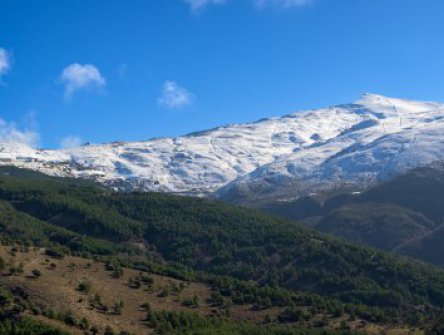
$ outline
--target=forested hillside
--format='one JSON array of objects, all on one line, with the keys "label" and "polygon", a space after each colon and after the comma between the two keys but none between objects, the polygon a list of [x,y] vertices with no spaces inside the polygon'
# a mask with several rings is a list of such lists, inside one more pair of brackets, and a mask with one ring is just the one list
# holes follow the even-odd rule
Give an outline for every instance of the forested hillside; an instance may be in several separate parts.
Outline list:
[{"label": "forested hillside", "polygon": [[435,164],[429,167],[416,169],[404,175],[396,177],[387,182],[382,183],[361,193],[348,190],[313,195],[286,202],[271,202],[259,205],[265,210],[291,220],[299,220],[323,232],[330,233],[343,237],[349,240],[374,246],[379,248],[403,253],[437,265],[444,265],[444,250],[440,242],[444,221],[444,208],[442,199],[444,198],[444,170],[442,164]]},{"label": "forested hillside", "polygon": [[[345,315],[352,320],[356,318],[379,324],[402,324],[420,327],[429,325],[439,315],[444,302],[444,272],[430,266],[375,250],[354,245],[308,229],[299,224],[283,220],[251,210],[230,206],[210,200],[153,193],[115,193],[94,184],[71,179],[60,179],[43,176],[37,173],[13,168],[1,168],[0,173],[0,210],[1,240],[6,244],[36,245],[49,248],[52,255],[72,254],[112,261],[115,272],[121,265],[186,280],[197,281],[210,285],[215,294],[238,305],[252,304],[259,310],[273,308],[284,308],[278,319],[279,323],[308,323],[319,312],[331,317]],[[301,316],[303,308],[312,308],[314,314]],[[215,327],[216,323],[209,323],[208,327]]]}]

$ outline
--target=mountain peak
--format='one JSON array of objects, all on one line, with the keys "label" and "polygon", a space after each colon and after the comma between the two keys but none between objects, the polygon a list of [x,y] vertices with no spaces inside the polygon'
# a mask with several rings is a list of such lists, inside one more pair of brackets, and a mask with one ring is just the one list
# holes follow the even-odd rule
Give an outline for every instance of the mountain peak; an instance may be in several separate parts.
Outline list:
[{"label": "mountain peak", "polygon": [[392,99],[388,97],[380,94],[370,93],[369,92],[362,94],[362,95],[360,99],[363,100],[379,100]]},{"label": "mountain peak", "polygon": [[356,103],[367,107],[371,109],[376,109],[381,112],[386,111],[393,111],[397,113],[401,112],[404,113],[412,113],[423,112],[435,109],[440,109],[444,108],[444,104],[433,102],[427,102],[404,99],[387,97],[382,95],[370,93],[365,93]]},{"label": "mountain peak", "polygon": [[[364,93],[356,103],[367,106],[368,105],[387,106],[391,106],[391,107],[407,103],[419,103],[415,101],[389,97],[378,94],[370,93]],[[421,104],[423,104],[422,101]]]},{"label": "mountain peak", "polygon": [[118,189],[200,194],[212,193],[239,180],[252,181],[252,185],[259,185],[258,178],[277,186],[279,182],[292,185],[294,180],[298,180],[297,192],[302,192],[302,182],[307,192],[320,185],[360,184],[364,185],[415,167],[424,166],[436,161],[444,161],[444,106],[440,104],[391,98],[375,94],[365,94],[357,103],[295,113],[285,117],[268,118],[254,123],[230,125],[177,138],[161,138],[140,142],[122,142],[60,150],[36,150],[16,144],[0,145],[0,165],[15,165],[41,171],[48,174],[92,179]]}]

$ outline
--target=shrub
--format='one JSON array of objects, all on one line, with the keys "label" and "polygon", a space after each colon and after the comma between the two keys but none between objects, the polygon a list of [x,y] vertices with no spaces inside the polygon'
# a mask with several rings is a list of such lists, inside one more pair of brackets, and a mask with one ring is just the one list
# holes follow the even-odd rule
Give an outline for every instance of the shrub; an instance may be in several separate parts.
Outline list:
[{"label": "shrub", "polygon": [[91,292],[92,286],[91,282],[87,281],[82,281],[78,286],[78,290],[87,294]]},{"label": "shrub", "polygon": [[53,258],[59,259],[63,259],[65,256],[62,252],[52,249],[46,249],[45,252],[46,255]]},{"label": "shrub", "polygon": [[37,278],[41,276],[42,274],[40,270],[36,269],[32,270],[32,272],[33,276]]}]

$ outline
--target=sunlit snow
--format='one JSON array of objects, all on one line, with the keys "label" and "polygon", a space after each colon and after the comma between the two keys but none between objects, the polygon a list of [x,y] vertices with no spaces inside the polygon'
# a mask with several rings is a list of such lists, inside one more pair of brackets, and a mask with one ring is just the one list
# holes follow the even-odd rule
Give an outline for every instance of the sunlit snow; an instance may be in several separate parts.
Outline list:
[{"label": "sunlit snow", "polygon": [[286,116],[266,119],[253,123],[231,125],[176,138],[163,138],[140,142],[125,143],[121,142],[60,150],[36,150],[22,144],[0,143],[0,164],[17,166],[29,168],[53,175],[89,178],[118,188],[201,194],[252,183],[258,183],[265,178],[298,178],[314,185],[331,185],[338,182],[364,184],[382,180],[412,168],[444,160],[444,105],[387,98],[376,95],[367,94],[355,103],[314,110],[298,112]]}]

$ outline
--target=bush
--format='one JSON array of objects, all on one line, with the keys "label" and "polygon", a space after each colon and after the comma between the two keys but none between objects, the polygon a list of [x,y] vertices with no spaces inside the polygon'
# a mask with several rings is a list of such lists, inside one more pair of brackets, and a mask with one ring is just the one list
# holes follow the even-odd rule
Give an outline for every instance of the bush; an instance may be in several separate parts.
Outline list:
[{"label": "bush", "polygon": [[78,286],[78,290],[87,294],[91,292],[92,286],[91,282],[87,281],[82,281]]},{"label": "bush", "polygon": [[32,272],[33,276],[37,278],[41,276],[42,274],[40,270],[36,269],[32,270]]},{"label": "bush", "polygon": [[114,335],[116,334],[110,326],[107,326],[104,332],[104,335]]},{"label": "bush", "polygon": [[75,316],[71,313],[68,313],[64,315],[62,321],[68,325],[73,326],[77,326],[77,320]]},{"label": "bush", "polygon": [[89,326],[89,323],[88,319],[84,318],[82,318],[79,323],[79,327],[83,330],[88,330]]},{"label": "bush", "polygon": [[51,249],[46,249],[45,252],[46,255],[53,258],[60,259],[62,259],[66,256],[63,253],[57,250]]},{"label": "bush", "polygon": [[124,305],[123,301],[117,301],[119,302],[115,302],[114,307],[114,314],[119,315],[123,314],[122,313],[122,312]]}]

